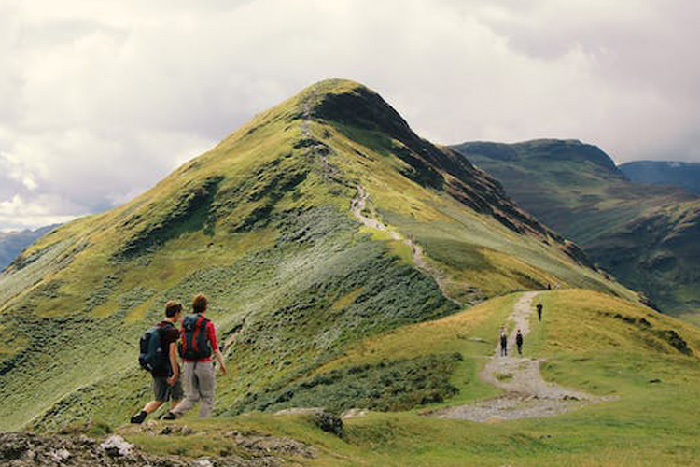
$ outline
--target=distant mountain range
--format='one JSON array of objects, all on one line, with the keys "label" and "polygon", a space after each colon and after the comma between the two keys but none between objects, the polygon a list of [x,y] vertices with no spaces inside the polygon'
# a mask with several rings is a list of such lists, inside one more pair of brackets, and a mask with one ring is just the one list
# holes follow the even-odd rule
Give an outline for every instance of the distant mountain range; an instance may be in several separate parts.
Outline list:
[{"label": "distant mountain range", "polygon": [[6,233],[0,232],[0,272],[6,267],[19,255],[21,251],[33,244],[36,240],[50,231],[57,227],[57,225],[53,225],[34,230],[26,230],[19,232],[14,232]]},{"label": "distant mountain range", "polygon": [[639,161],[625,163],[618,165],[619,169],[631,180],[635,182],[646,184],[675,186],[685,188],[700,195],[700,163],[673,162],[657,161]]},{"label": "distant mountain range", "polygon": [[470,160],[497,178],[518,203],[550,227],[578,242],[594,260],[629,287],[646,293],[661,310],[700,322],[700,200],[700,196],[683,189],[667,186],[652,186],[635,183],[599,148],[573,140],[537,140],[514,144],[470,142],[453,147]]}]

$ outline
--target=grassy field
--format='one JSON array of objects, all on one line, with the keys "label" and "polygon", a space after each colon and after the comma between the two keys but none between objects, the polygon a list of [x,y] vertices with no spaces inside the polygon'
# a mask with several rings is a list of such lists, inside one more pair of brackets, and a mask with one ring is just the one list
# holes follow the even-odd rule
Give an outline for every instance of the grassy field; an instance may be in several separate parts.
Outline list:
[{"label": "grassy field", "polygon": [[[306,416],[274,416],[261,414],[205,421],[191,418],[176,422],[207,434],[182,437],[127,434],[130,441],[158,453],[186,453],[194,457],[218,451],[232,442],[216,432],[251,431],[288,436],[319,448],[319,459],[305,462],[314,465],[429,465],[433,466],[486,465],[541,466],[545,465],[608,466],[697,465],[700,451],[696,436],[700,427],[700,410],[692,402],[700,396],[700,332],[693,326],[603,293],[579,290],[560,290],[539,295],[545,310],[542,323],[533,322],[524,348],[527,355],[547,360],[541,365],[547,379],[599,395],[617,396],[617,400],[588,405],[582,409],[552,418],[528,419],[486,423],[422,417],[419,410],[396,413],[372,413],[366,417],[346,420],[344,439],[319,431]],[[519,294],[511,294],[450,317],[405,327],[366,339],[321,370],[397,357],[460,352],[465,358],[454,370],[451,381],[461,392],[448,403],[455,404],[492,396],[496,393],[475,378],[486,356],[493,353],[497,328],[504,322]],[[674,331],[680,339],[669,339],[668,331]],[[683,340],[691,353],[681,350]],[[485,345],[470,338],[486,339]]]}]

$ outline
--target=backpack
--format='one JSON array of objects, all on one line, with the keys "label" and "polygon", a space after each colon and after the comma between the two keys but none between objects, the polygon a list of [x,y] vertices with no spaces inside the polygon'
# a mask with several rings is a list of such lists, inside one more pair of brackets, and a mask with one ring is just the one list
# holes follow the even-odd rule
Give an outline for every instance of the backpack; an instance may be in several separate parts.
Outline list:
[{"label": "backpack", "polygon": [[152,328],[145,332],[142,336],[139,344],[140,352],[138,361],[141,367],[150,373],[155,374],[166,374],[169,370],[168,354],[167,350],[163,349],[162,342],[163,332],[168,327],[159,325]]},{"label": "backpack", "polygon": [[178,348],[180,357],[186,360],[193,361],[209,359],[213,352],[208,337],[206,329],[209,320],[200,315],[189,315],[183,320],[182,329],[182,339]]}]

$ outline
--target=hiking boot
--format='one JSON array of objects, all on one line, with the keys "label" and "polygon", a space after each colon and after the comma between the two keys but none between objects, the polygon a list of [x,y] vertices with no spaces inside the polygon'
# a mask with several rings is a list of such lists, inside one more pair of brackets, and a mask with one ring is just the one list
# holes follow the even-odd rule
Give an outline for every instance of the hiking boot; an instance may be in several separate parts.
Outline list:
[{"label": "hiking boot", "polygon": [[144,422],[148,415],[146,411],[141,411],[141,412],[135,415],[131,418],[131,423],[134,424],[140,424]]},{"label": "hiking boot", "polygon": [[160,417],[161,420],[175,420],[177,417],[174,413],[170,412],[168,412]]}]

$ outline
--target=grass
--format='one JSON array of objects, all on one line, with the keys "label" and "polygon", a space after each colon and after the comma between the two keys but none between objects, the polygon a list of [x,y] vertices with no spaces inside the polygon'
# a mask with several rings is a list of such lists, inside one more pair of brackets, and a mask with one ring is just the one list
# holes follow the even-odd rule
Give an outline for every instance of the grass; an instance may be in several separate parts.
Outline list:
[{"label": "grass", "polygon": [[[512,205],[489,179],[454,154],[417,137],[381,98],[355,83],[332,81],[313,87],[255,118],[207,153],[181,167],[142,196],[112,211],[68,223],[33,245],[0,279],[0,314],[6,327],[16,330],[4,345],[0,367],[0,429],[54,430],[68,424],[96,419],[118,426],[149,399],[148,376],[137,369],[136,345],[141,334],[161,317],[163,304],[172,299],[186,303],[199,291],[212,297],[209,313],[216,324],[233,371],[220,381],[219,414],[241,405],[249,394],[274,394],[277,388],[294,387],[335,369],[350,383],[349,367],[370,364],[357,388],[359,394],[396,369],[395,394],[377,398],[386,409],[408,408],[404,395],[437,388],[444,400],[451,386],[459,391],[452,400],[465,400],[495,393],[477,379],[481,357],[491,352],[496,321],[503,321],[511,295],[459,313],[459,318],[419,331],[410,326],[447,317],[461,310],[442,295],[435,278],[414,268],[409,247],[378,232],[365,232],[349,211],[359,183],[371,194],[367,209],[387,223],[390,229],[424,247],[434,268],[444,274],[445,283],[469,305],[547,282],[612,291],[631,298],[635,295],[599,273],[574,262],[565,252],[563,242]],[[374,336],[382,336],[381,348],[394,348],[391,353],[380,352],[392,369],[381,368],[378,361],[350,362]],[[318,387],[318,392],[298,393],[309,401],[333,400],[344,407],[366,397],[345,397],[341,386]],[[438,365],[435,372],[424,363],[458,353],[465,359]],[[435,383],[422,388],[412,374],[435,376]],[[301,122],[304,113],[314,113],[315,120]]]},{"label": "grass", "polygon": [[[697,443],[698,409],[689,402],[700,396],[700,365],[697,357],[684,354],[652,331],[660,329],[677,331],[696,354],[700,346],[700,332],[693,326],[604,293],[580,290],[541,292],[538,298],[544,305],[543,322],[539,323],[534,312],[530,333],[526,338],[526,355],[547,359],[542,368],[545,377],[563,385],[586,390],[594,394],[618,396],[618,400],[590,405],[554,418],[513,420],[499,423],[485,423],[421,417],[414,411],[395,413],[372,413],[366,417],[346,420],[343,439],[319,431],[305,416],[275,416],[260,414],[206,421],[188,418],[178,422],[208,435],[166,436],[127,434],[129,440],[153,452],[162,454],[185,453],[194,457],[216,453],[231,442],[223,433],[229,431],[251,431],[291,437],[318,448],[318,459],[303,462],[312,465],[419,465],[444,466],[461,465],[586,466],[609,465],[639,466],[695,464],[700,448]],[[384,356],[405,353],[413,356],[431,353],[435,345],[442,351],[461,351],[465,361],[477,361],[493,351],[496,331],[520,294],[513,294],[486,303],[453,316],[397,329],[365,340],[327,368],[344,368],[348,363],[379,361]],[[492,337],[487,350],[471,346],[459,335]],[[461,389],[470,396],[457,395],[452,403],[469,400],[476,386],[462,385]]]}]

